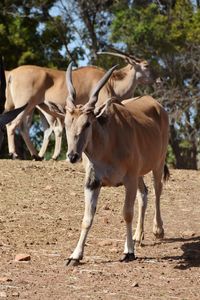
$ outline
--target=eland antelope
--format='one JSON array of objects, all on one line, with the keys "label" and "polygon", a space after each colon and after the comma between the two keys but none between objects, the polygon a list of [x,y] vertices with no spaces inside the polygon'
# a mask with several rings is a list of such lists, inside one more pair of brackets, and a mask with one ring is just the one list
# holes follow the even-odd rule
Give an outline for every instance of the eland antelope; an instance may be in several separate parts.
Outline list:
[{"label": "eland antelope", "polygon": [[[11,157],[17,157],[14,140],[14,131],[18,127],[27,146],[32,157],[38,159],[43,157],[47,148],[51,133],[54,131],[55,135],[55,150],[52,158],[56,160],[60,153],[63,128],[64,124],[62,118],[57,118],[45,112],[45,108],[44,101],[49,101],[61,106],[64,108],[66,99],[68,93],[66,88],[65,77],[65,72],[36,66],[27,65],[21,66],[9,72],[7,78],[7,84],[5,110],[8,111],[28,102],[29,104],[25,111],[13,122],[7,126],[8,144],[9,152]],[[107,97],[116,96],[122,99],[126,99],[132,97],[135,89],[138,84],[151,84],[154,80],[149,64],[145,60],[140,60],[131,55],[119,53],[106,52],[106,54],[117,55],[124,59],[128,64],[124,67],[114,72],[109,80],[99,93],[98,104],[102,104]],[[89,97],[91,90],[105,73],[104,69],[93,66],[88,66],[79,68],[73,72],[73,80],[76,91],[76,104],[85,104]],[[36,105],[44,115],[46,119],[43,143],[39,153],[39,156],[31,141],[29,135],[29,129],[30,117]]]},{"label": "eland antelope", "polygon": [[84,248],[89,229],[91,228],[97,205],[98,197],[102,186],[115,186],[124,185],[125,189],[125,200],[123,210],[123,214],[126,225],[126,239],[124,249],[124,254],[121,260],[127,262],[135,259],[134,248],[134,243],[132,235],[132,226],[135,196],[138,188],[141,195],[139,206],[139,216],[136,234],[141,236],[143,230],[144,216],[146,205],[146,191],[142,177],[149,172],[152,171],[154,179],[155,197],[155,213],[153,225],[153,233],[158,237],[162,237],[164,232],[160,209],[160,199],[162,188],[162,180],[167,178],[169,172],[165,163],[168,141],[168,134],[169,130],[168,119],[168,115],[162,106],[150,96],[145,96],[130,99],[120,102],[115,98],[104,99],[104,103],[97,107],[96,105],[100,91],[109,79],[116,66],[109,70],[96,85],[91,94],[88,102],[84,105],[80,105],[76,104],[76,91],[72,82],[72,63],[67,68],[67,85],[69,93],[67,98],[65,118],[65,123],[68,145],[67,155],[71,163],[75,163],[79,161],[82,156],[86,174],[84,191],[85,199],[85,209],[80,237],[77,245],[67,262],[67,265],[77,265],[83,257]]}]

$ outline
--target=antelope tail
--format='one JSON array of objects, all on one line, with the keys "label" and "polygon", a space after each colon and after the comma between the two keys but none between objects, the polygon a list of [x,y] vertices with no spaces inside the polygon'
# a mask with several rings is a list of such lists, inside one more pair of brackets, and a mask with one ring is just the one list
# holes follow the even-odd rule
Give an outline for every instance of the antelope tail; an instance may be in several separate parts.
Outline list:
[{"label": "antelope tail", "polygon": [[164,166],[164,173],[163,177],[164,181],[165,181],[169,180],[170,176],[170,173],[168,168],[166,164]]},{"label": "antelope tail", "polygon": [[28,104],[23,105],[25,106],[20,107],[4,113],[0,115],[0,129],[2,129],[6,126],[5,125],[13,121],[17,116],[19,114],[26,108]]}]

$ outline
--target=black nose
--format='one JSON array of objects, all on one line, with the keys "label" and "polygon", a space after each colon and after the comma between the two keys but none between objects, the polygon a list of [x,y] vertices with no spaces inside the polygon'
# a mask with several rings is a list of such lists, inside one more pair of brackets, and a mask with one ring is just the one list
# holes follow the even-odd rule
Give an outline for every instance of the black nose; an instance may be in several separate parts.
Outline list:
[{"label": "black nose", "polygon": [[77,162],[79,159],[79,154],[77,153],[69,153],[68,156],[70,162],[73,163]]}]

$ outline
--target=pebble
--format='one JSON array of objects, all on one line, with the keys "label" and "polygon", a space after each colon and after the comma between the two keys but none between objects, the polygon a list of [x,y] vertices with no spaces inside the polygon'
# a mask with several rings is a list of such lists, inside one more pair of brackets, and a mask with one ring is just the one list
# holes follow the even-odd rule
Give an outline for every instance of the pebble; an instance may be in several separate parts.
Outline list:
[{"label": "pebble", "polygon": [[110,208],[108,204],[107,204],[102,208],[105,210],[110,210]]},{"label": "pebble", "polygon": [[119,253],[119,249],[116,247],[114,247],[110,249],[110,252],[113,253]]},{"label": "pebble", "polygon": [[112,241],[103,240],[103,241],[98,242],[98,245],[101,247],[107,246],[111,246],[112,245]]},{"label": "pebble", "polygon": [[135,282],[130,286],[135,287],[139,287],[139,286],[138,282]]},{"label": "pebble", "polygon": [[19,295],[19,292],[13,292],[12,295],[14,297],[19,297],[20,293]]},{"label": "pebble", "polygon": [[185,231],[180,234],[184,237],[192,237],[196,235],[194,231],[188,230]]},{"label": "pebble", "polygon": [[73,192],[68,193],[72,196],[77,196],[78,194],[77,193],[72,191]]},{"label": "pebble", "polygon": [[30,255],[26,254],[17,254],[15,257],[15,261],[30,261],[31,259]]},{"label": "pebble", "polygon": [[52,186],[50,185],[48,185],[43,189],[47,191],[52,189]]},{"label": "pebble", "polygon": [[109,224],[109,218],[105,217],[104,218],[103,220],[104,224]]},{"label": "pebble", "polygon": [[13,280],[11,278],[5,277],[0,277],[0,282],[11,282]]}]

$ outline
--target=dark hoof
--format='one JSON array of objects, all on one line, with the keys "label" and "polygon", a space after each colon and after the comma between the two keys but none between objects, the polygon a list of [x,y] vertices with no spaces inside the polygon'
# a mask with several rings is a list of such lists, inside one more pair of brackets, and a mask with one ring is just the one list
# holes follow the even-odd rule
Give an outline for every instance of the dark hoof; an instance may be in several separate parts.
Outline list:
[{"label": "dark hoof", "polygon": [[45,159],[42,157],[40,157],[36,155],[32,155],[31,158],[32,160],[37,161],[41,161]]},{"label": "dark hoof", "polygon": [[136,259],[134,253],[126,253],[128,254],[124,254],[120,260],[120,262],[128,262],[132,261]]},{"label": "dark hoof", "polygon": [[164,237],[164,229],[162,229],[162,231],[155,233],[154,234],[155,238],[158,239],[163,239]]},{"label": "dark hoof", "polygon": [[80,264],[80,261],[77,259],[70,258],[68,259],[67,260],[65,264],[65,266],[74,266],[72,267],[77,266]]},{"label": "dark hoof", "polygon": [[53,158],[52,156],[51,160],[54,161],[58,161],[58,156],[57,158]]}]

